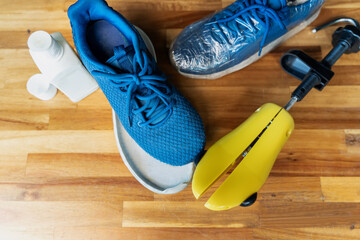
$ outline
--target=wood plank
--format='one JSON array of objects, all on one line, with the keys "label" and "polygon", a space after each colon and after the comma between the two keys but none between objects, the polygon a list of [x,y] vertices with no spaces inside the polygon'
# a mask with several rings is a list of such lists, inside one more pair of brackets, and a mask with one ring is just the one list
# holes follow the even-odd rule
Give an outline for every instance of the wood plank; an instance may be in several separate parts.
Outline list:
[{"label": "wood plank", "polygon": [[261,227],[268,228],[292,228],[315,227],[342,227],[360,225],[360,203],[310,203],[306,202],[300,203],[276,202],[265,201],[260,204],[260,221]]},{"label": "wood plank", "polygon": [[62,29],[70,29],[70,24],[66,12],[62,9],[49,12],[45,10],[28,10],[20,8],[15,12],[2,12],[0,15],[0,31],[10,31],[14,29],[18,31],[26,31],[28,30],[32,31],[41,30],[47,31],[50,29],[58,29],[59,32]]},{"label": "wood plank", "polygon": [[258,210],[259,210],[257,202],[252,208],[236,208],[231,211],[221,211],[217,212],[211,211],[203,207],[202,203],[187,202],[165,201],[148,202],[140,201],[125,201],[123,204],[123,227],[193,227],[230,228],[255,227],[259,225]]},{"label": "wood plank", "polygon": [[[17,30],[11,29],[13,30],[4,31],[0,31],[0,48],[3,49],[24,49],[28,50],[27,40],[30,35],[33,32],[37,30],[32,31],[31,29],[23,30]],[[71,46],[74,47],[72,37],[71,29],[62,29],[61,33]],[[45,30],[49,33],[59,32],[59,29],[53,28]],[[24,74],[29,74],[26,72],[24,72]],[[41,7],[41,5],[38,6]],[[11,67],[11,65],[8,66]],[[26,56],[28,55],[27,53]]]},{"label": "wood plank", "polygon": [[[123,15],[135,25],[145,30],[150,30],[155,28],[152,26],[157,26],[158,29],[179,28],[184,28],[190,24],[193,23],[214,12],[213,10],[209,10],[183,11],[167,11],[163,10],[159,11],[155,9],[150,9],[152,10],[144,11],[140,15],[136,10],[131,11],[121,12]],[[144,18],[145,15],[149,15],[154,16],[151,18]]]},{"label": "wood plank", "polygon": [[76,109],[69,109],[59,110],[55,109],[50,111],[49,129],[52,130],[112,130],[113,128],[112,115],[112,111],[109,109],[86,109],[78,108]]},{"label": "wood plank", "polygon": [[329,240],[350,240],[359,239],[360,233],[360,229],[355,229],[351,226],[349,227],[345,227],[341,228],[337,227],[335,228],[331,227],[325,228],[285,228],[287,229],[281,228],[270,228],[254,229],[254,234],[253,232],[254,239],[266,239],[289,240],[299,240],[306,239]]},{"label": "wood plank", "polygon": [[353,153],[360,153],[360,148],[359,150],[360,142],[360,130],[358,129],[349,129],[345,130],[345,139],[348,150],[348,152]]},{"label": "wood plank", "polygon": [[28,38],[30,34],[30,31],[0,31],[0,47],[3,48],[7,49],[11,48],[16,49],[27,48],[27,42],[25,41],[24,40]]},{"label": "wood plank", "polygon": [[118,152],[113,132],[108,130],[84,131],[71,131],[1,131],[0,140],[0,152],[7,154],[16,154],[39,153],[114,153]]},{"label": "wood plank", "polygon": [[360,154],[354,153],[326,153],[326,151],[319,151],[307,152],[295,151],[288,150],[290,151],[282,151],[276,161],[271,173],[272,176],[354,176],[352,177],[360,176],[360,162],[357,160],[360,158]]},{"label": "wood plank", "polygon": [[27,10],[42,10],[48,12],[50,12],[56,10],[61,10],[64,8],[64,4],[65,0],[34,0],[30,2],[26,1],[18,0],[2,0],[0,6],[0,13],[9,12],[17,12],[20,10],[18,9]]},{"label": "wood plank", "polygon": [[252,230],[248,229],[234,229],[218,228],[214,229],[210,228],[142,228],[130,228],[108,227],[101,227],[91,228],[87,227],[67,228],[55,227],[54,236],[54,240],[77,239],[82,239],[101,240],[105,239],[110,240],[138,239],[145,240],[155,240],[162,239],[175,240],[179,239],[186,240],[199,239],[197,240],[220,239],[228,239],[232,238],[245,239],[251,239],[252,235]]},{"label": "wood plank", "polygon": [[[347,147],[345,143],[345,133],[341,130],[294,130],[292,135],[284,147],[284,151],[300,151],[304,153],[316,151],[318,154],[322,154],[323,152],[330,153],[342,153],[346,151]],[[331,141],[326,141],[327,138]]]},{"label": "wood plank", "polygon": [[8,111],[0,110],[0,130],[41,130],[48,129],[49,119],[49,113],[45,111],[26,111],[22,112],[16,111]]},{"label": "wood plank", "polygon": [[19,240],[17,239],[26,240],[33,240],[37,239],[46,240],[53,240],[54,234],[54,229],[53,227],[45,228],[31,228],[23,227],[19,226],[21,227],[8,228],[10,227],[0,227],[1,237],[7,240]]},{"label": "wood plank", "polygon": [[0,111],[12,111],[17,108],[19,112],[39,111],[44,110],[48,110],[53,108],[60,109],[67,109],[76,108],[76,104],[72,103],[69,98],[66,97],[63,93],[59,92],[57,94],[51,101],[42,101],[29,93],[25,88],[21,89],[0,89],[0,101],[7,104],[0,105]]},{"label": "wood plank", "polygon": [[360,203],[360,177],[321,177],[321,187],[325,202],[355,202]]},{"label": "wood plank", "polygon": [[[6,49],[0,49],[0,53],[3,59],[6,59],[6,63],[0,66],[1,69],[8,68],[12,68],[14,72],[15,71],[18,70],[18,71],[23,68],[36,68],[36,66],[31,57],[28,49],[8,49],[4,48]],[[25,37],[24,40],[26,39]]]},{"label": "wood plank", "polygon": [[342,108],[334,107],[325,107],[315,108],[307,107],[305,108],[299,107],[290,112],[293,117],[296,125],[296,129],[350,129],[357,128],[360,123],[360,116],[358,113],[360,110],[360,108],[350,108],[344,107]]},{"label": "wood plank", "polygon": [[52,228],[58,226],[65,227],[90,226],[121,226],[122,214],[122,205],[118,203],[114,204],[107,202],[73,202],[69,201],[55,202],[45,202],[40,201],[36,202],[7,202],[0,205],[0,221],[2,228],[10,229],[15,227],[24,226],[31,226],[31,228]]},{"label": "wood plank", "polygon": [[11,89],[17,89],[22,90],[25,88],[27,80],[32,76],[41,72],[34,66],[27,66],[21,69],[21,71],[11,66],[6,64],[5,66],[0,67],[0,73],[8,77],[1,80],[0,80],[3,84],[2,88]]},{"label": "wood plank", "polygon": [[12,181],[0,183],[0,201],[27,201],[36,202],[49,201],[66,202],[70,201],[89,202],[89,201],[104,202],[110,201],[114,203],[121,204],[123,200],[130,201],[137,200],[152,201],[154,193],[146,189],[132,177],[82,178],[43,178],[24,178]]},{"label": "wood plank", "polygon": [[260,191],[258,196],[260,201],[267,201],[272,202],[276,201],[295,202],[322,202],[323,200],[320,183],[320,178],[316,177],[270,177]]},{"label": "wood plank", "polygon": [[73,177],[81,178],[98,177],[128,177],[132,176],[127,168],[122,161],[119,153],[107,154],[99,153],[101,154],[75,153],[64,153],[60,154],[56,153],[51,154],[38,153],[40,154],[29,154],[28,157],[26,167],[26,176],[31,177]]},{"label": "wood plank", "polygon": [[27,161],[27,155],[25,154],[5,154],[1,153],[0,156],[0,180],[7,179],[11,179],[25,176],[26,165]]},{"label": "wood plank", "polygon": [[360,4],[359,1],[353,0],[344,0],[340,2],[336,0],[327,0],[325,6],[327,8],[341,9],[344,8],[360,8]]},{"label": "wood plank", "polygon": [[[350,86],[352,87],[344,86],[329,86],[323,90],[325,91],[319,92],[314,90],[299,104],[298,104],[291,110],[294,111],[298,108],[313,107],[324,107],[329,106],[334,107],[341,108],[345,106],[351,108],[351,107],[356,108],[360,106],[357,104],[360,100],[360,96],[356,92],[360,91],[360,86]],[[295,87],[290,87],[291,91],[295,90]]]}]

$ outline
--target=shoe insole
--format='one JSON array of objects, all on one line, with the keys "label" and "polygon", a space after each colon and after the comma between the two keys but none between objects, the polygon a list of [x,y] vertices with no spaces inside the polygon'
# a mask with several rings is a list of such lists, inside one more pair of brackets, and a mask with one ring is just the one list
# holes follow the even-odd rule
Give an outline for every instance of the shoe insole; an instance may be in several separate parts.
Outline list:
[{"label": "shoe insole", "polygon": [[121,46],[128,47],[129,43],[128,39],[114,26],[110,23],[104,20],[99,20],[93,22],[89,24],[87,31],[87,41],[89,45],[92,52],[96,58],[103,62],[105,62],[114,55],[114,47],[123,45]]}]

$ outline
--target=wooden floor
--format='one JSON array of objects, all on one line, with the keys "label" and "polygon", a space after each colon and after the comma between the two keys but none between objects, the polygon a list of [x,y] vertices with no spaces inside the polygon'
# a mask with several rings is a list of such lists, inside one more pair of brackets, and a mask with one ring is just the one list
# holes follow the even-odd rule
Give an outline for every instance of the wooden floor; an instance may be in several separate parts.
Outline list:
[{"label": "wooden floor", "polygon": [[[52,101],[44,102],[31,96],[25,89],[27,79],[38,71],[28,52],[26,42],[30,33],[37,30],[52,32],[60,31],[73,45],[70,26],[66,13],[73,0],[0,0],[0,118],[0,239],[41,240],[87,239],[96,240],[219,239],[360,239],[360,54],[343,57],[333,68],[337,75],[323,92],[314,91],[302,102],[296,105],[291,111],[296,123],[296,130],[280,155],[267,182],[259,194],[259,200],[250,208],[238,208],[221,212],[213,212],[203,207],[206,198],[195,201],[190,187],[178,194],[169,196],[154,194],[143,187],[133,178],[122,162],[116,146],[111,118],[111,108],[100,90],[75,105],[60,92]],[[220,79],[212,81],[187,79],[181,76],[170,66],[167,53],[170,42],[185,26],[228,4],[232,0],[108,0],[111,6],[148,33],[154,42],[161,67],[185,96],[193,103],[205,122],[208,141],[207,147],[241,123],[258,107],[264,103],[271,102],[284,105],[299,82],[282,71],[279,62],[280,55],[291,49],[299,48],[320,59],[330,50],[331,35],[336,27],[331,27],[316,34],[311,33],[311,28],[337,16],[346,16],[360,19],[360,0],[327,0],[320,16],[312,25],[256,63],[243,70]]]}]

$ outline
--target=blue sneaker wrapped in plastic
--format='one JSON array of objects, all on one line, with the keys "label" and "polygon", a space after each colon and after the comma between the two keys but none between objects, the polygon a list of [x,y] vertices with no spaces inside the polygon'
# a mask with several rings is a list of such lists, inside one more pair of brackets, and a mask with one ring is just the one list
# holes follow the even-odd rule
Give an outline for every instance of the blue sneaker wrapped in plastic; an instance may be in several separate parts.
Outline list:
[{"label": "blue sneaker wrapped in plastic", "polygon": [[192,78],[213,79],[218,78],[243,68],[257,60],[282,42],[299,32],[317,18],[324,0],[238,0],[221,11],[211,15],[197,22],[186,27],[174,41],[170,50],[170,58],[172,63],[182,75]]},{"label": "blue sneaker wrapped in plastic", "polygon": [[[165,182],[171,182],[171,177],[161,179],[166,172],[170,174],[172,170],[181,171],[175,166],[187,166],[188,172],[185,178],[189,180],[192,174],[193,162],[200,158],[205,145],[205,136],[203,123],[197,112],[185,98],[176,90],[174,86],[168,83],[166,77],[157,66],[151,42],[143,32],[132,25],[121,15],[108,6],[104,0],[80,0],[69,8],[68,13],[72,27],[75,46],[85,66],[94,77],[116,113],[115,124],[119,147],[124,161],[130,170],[138,179],[141,183],[153,191],[162,193],[170,187]],[[146,169],[151,169],[154,173],[146,173]],[[157,183],[153,183],[150,178],[156,178]],[[165,173],[155,172],[161,168]],[[168,193],[173,193],[181,189],[176,190]]]}]

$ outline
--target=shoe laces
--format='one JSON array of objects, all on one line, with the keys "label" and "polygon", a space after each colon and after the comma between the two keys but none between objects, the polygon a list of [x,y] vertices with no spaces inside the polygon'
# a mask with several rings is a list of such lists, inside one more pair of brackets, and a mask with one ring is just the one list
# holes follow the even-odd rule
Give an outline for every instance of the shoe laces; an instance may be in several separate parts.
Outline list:
[{"label": "shoe laces", "polygon": [[163,73],[159,74],[154,74],[152,69],[155,69],[156,65],[153,59],[149,57],[147,52],[141,50],[133,55],[132,64],[133,68],[131,73],[108,73],[97,71],[92,72],[94,76],[109,78],[111,84],[116,87],[126,94],[126,106],[130,128],[132,125],[133,114],[138,114],[142,120],[137,124],[141,127],[147,126],[150,128],[158,127],[162,124],[169,118],[173,111],[174,99],[171,98],[172,91],[166,82],[167,78]]},{"label": "shoe laces", "polygon": [[[226,18],[218,19],[206,24],[209,25],[215,25],[218,29],[222,39],[226,40],[228,44],[231,44],[230,41],[223,32],[222,27],[228,31],[233,33],[238,34],[238,29],[240,25],[245,27],[252,31],[256,30],[254,23],[250,18],[255,18],[265,29],[261,42],[259,52],[259,56],[260,56],[270,30],[270,22],[271,20],[280,26],[281,29],[286,29],[285,25],[282,22],[278,12],[272,8],[268,4],[268,0],[238,0],[232,4],[236,4],[235,10],[225,9],[221,12],[227,16]],[[282,6],[286,6],[286,0],[282,0]]]}]

